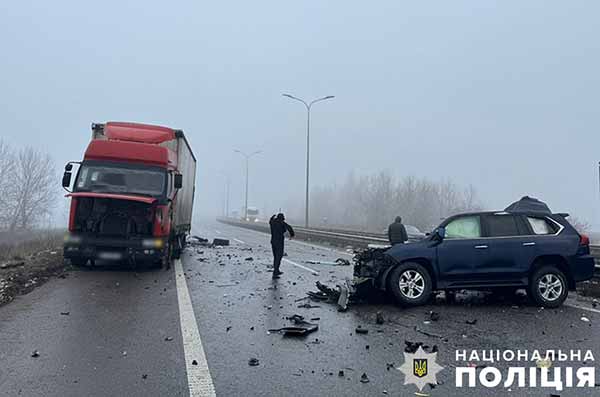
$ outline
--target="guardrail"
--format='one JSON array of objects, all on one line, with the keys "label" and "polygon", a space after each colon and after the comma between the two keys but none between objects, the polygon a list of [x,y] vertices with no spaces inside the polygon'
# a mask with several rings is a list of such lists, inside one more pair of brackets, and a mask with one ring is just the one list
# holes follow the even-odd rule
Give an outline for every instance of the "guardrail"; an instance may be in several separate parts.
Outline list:
[{"label": "guardrail", "polygon": [[[345,247],[351,246],[353,248],[365,248],[370,244],[387,244],[388,241],[383,234],[368,233],[349,230],[331,229],[308,228],[293,226],[298,239],[309,241],[324,242],[335,245]],[[240,220],[228,218],[216,218],[219,222],[235,226],[254,230],[266,233],[270,233],[270,228],[268,224],[261,222],[245,222]],[[596,260],[596,277],[600,279],[600,249],[600,245],[590,245],[590,251],[592,255]]]}]

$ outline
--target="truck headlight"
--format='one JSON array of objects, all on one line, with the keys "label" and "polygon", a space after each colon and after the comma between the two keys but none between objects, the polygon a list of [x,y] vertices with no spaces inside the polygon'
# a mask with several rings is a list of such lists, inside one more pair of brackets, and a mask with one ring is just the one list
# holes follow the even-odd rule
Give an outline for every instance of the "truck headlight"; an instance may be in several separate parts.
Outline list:
[{"label": "truck headlight", "polygon": [[68,233],[64,235],[64,243],[74,244],[78,244],[81,243],[81,237],[79,236]]},{"label": "truck headlight", "polygon": [[161,239],[144,239],[142,242],[142,246],[145,248],[154,248],[159,249],[163,248],[165,242]]}]

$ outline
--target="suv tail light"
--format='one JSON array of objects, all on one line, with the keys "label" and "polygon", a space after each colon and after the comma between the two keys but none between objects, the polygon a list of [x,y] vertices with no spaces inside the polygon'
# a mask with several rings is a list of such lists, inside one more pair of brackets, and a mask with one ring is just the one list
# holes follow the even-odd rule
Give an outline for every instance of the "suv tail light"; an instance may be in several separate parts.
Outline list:
[{"label": "suv tail light", "polygon": [[590,245],[590,241],[588,236],[584,234],[581,234],[580,237],[580,245],[583,246],[588,246]]}]

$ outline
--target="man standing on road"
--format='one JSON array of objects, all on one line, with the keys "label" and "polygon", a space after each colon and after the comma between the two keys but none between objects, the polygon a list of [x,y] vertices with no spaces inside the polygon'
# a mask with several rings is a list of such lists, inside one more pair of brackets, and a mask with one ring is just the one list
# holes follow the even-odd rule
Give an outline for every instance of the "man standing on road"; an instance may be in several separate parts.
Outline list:
[{"label": "man standing on road", "polygon": [[274,259],[273,279],[278,278],[283,273],[279,270],[281,261],[284,254],[284,240],[286,231],[290,233],[290,238],[294,238],[295,233],[292,227],[285,222],[285,218],[283,212],[276,215],[278,216],[273,215],[270,219],[271,242]]},{"label": "man standing on road", "polygon": [[389,240],[392,245],[402,244],[408,240],[407,233],[405,227],[402,223],[402,220],[400,216],[397,216],[394,223],[390,224],[388,228],[388,236]]}]

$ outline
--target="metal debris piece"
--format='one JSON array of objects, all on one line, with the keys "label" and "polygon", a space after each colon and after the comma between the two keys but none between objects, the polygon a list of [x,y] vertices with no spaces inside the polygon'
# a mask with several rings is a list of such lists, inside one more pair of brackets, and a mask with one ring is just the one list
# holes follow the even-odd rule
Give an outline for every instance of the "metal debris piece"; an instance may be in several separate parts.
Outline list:
[{"label": "metal debris piece", "polygon": [[192,363],[192,365],[198,365],[198,364],[197,360],[193,360]]},{"label": "metal debris piece", "polygon": [[355,330],[355,333],[358,334],[368,334],[369,330],[365,328],[363,328],[359,325]]},{"label": "metal debris piece", "polygon": [[246,256],[245,261],[252,261],[255,259],[252,257],[247,257]]},{"label": "metal debris piece", "polygon": [[346,284],[340,284],[338,287],[340,291],[339,296],[338,303],[337,301],[338,307],[338,311],[345,311],[347,310],[347,306],[350,294],[348,285]]},{"label": "metal debris piece", "polygon": [[315,300],[324,301],[329,299],[329,296],[326,294],[322,292],[320,292],[308,291],[307,294],[309,297],[315,299]]},{"label": "metal debris piece", "polygon": [[327,261],[313,260],[309,260],[305,261],[305,263],[310,264],[327,265],[334,266],[350,266],[350,261],[347,260],[342,258],[339,258],[334,261]]},{"label": "metal debris piece", "polygon": [[217,238],[213,239],[213,244],[215,246],[228,246],[230,245],[230,241],[228,239],[223,239]]},{"label": "metal debris piece", "polygon": [[40,356],[40,355],[38,350],[34,350],[31,355],[31,357],[36,358]]},{"label": "metal debris piece", "polygon": [[343,370],[339,370],[338,372],[338,376],[343,377],[345,376],[345,374]]},{"label": "metal debris piece", "polygon": [[414,328],[415,331],[427,336],[438,338],[442,338],[442,336],[438,334],[433,333],[423,330],[416,326]]},{"label": "metal debris piece", "polygon": [[306,302],[302,304],[297,306],[299,308],[305,308],[310,309],[315,308],[319,308],[322,306],[314,305],[309,304],[311,303]]},{"label": "metal debris piece", "polygon": [[432,311],[429,312],[429,317],[430,321],[431,321],[435,322],[439,320],[440,316],[440,314],[436,312]]},{"label": "metal debris piece", "polygon": [[258,366],[259,364],[259,359],[253,357],[251,358],[250,358],[248,362],[249,366]]},{"label": "metal debris piece", "polygon": [[361,376],[360,382],[363,383],[369,383],[370,380],[369,379],[366,373],[363,373]]},{"label": "metal debris piece", "polygon": [[478,320],[476,319],[467,319],[466,322],[466,324],[473,325],[475,325],[476,324]]},{"label": "metal debris piece", "polygon": [[168,341],[173,341],[173,337],[169,336],[168,336],[163,340]]},{"label": "metal debris piece", "polygon": [[142,379],[147,379],[148,375],[147,374],[143,374],[142,377]]},{"label": "metal debris piece", "polygon": [[294,326],[284,327],[277,329],[269,329],[268,332],[274,332],[289,336],[302,336],[315,331],[318,329],[318,325],[305,321],[303,316],[296,314],[285,318],[291,321],[295,324]]},{"label": "metal debris piece", "polygon": [[70,315],[70,312],[68,311],[63,311],[65,312],[60,312],[61,315],[65,315],[66,316]]}]

